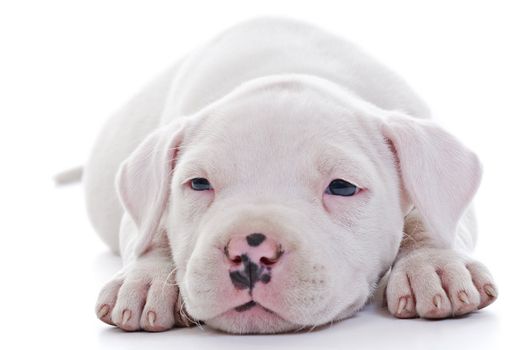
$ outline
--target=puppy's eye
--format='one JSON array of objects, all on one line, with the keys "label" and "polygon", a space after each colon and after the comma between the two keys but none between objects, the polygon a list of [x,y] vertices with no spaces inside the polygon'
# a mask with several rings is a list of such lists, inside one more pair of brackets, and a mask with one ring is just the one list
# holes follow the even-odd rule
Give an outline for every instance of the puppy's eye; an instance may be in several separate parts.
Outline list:
[{"label": "puppy's eye", "polygon": [[344,180],[340,179],[333,179],[326,189],[325,192],[327,194],[342,196],[352,196],[356,194],[359,190],[359,188],[355,185]]},{"label": "puppy's eye", "polygon": [[207,179],[203,178],[195,178],[190,181],[191,188],[196,191],[199,191],[212,190],[212,187],[210,183]]}]

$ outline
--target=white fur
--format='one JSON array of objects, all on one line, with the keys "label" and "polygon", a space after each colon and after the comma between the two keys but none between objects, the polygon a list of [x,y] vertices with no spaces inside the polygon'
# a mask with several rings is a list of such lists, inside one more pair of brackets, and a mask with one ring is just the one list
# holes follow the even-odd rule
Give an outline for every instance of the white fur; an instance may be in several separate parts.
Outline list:
[{"label": "white fur", "polygon": [[[390,312],[399,317],[439,317],[467,313],[492,302],[497,293],[488,271],[461,251],[473,248],[475,236],[470,203],[479,184],[481,172],[478,159],[455,138],[430,121],[427,107],[400,78],[347,42],[314,27],[290,20],[254,20],[234,27],[191,54],[152,83],[108,122],[99,138],[84,173],[89,213],[98,232],[114,251],[121,251],[126,267],[103,290],[96,306],[99,318],[127,330],[143,329],[157,331],[199,320],[215,328],[237,333],[271,333],[309,327],[348,317],[365,305],[380,279],[391,267],[386,296]],[[261,231],[279,241],[285,252],[270,284],[256,286],[251,297],[244,291],[236,290],[229,279],[223,249],[232,236]],[[338,177],[358,185],[362,190],[352,198],[323,194],[327,184]],[[196,176],[209,179],[215,191],[193,191],[187,182]],[[271,312],[236,312],[232,309],[252,299]]]}]

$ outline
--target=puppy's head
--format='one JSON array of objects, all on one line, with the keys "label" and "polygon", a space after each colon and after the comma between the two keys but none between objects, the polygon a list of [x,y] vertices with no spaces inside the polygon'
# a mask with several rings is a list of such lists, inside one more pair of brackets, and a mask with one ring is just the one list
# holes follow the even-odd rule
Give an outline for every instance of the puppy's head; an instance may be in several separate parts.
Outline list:
[{"label": "puppy's head", "polygon": [[315,78],[291,76],[259,79],[246,84],[192,117],[181,118],[151,134],[122,165],[116,182],[122,203],[139,228],[138,255],[148,249],[156,232],[166,229],[177,273],[177,280],[187,312],[194,318],[216,328],[235,333],[270,333],[315,326],[349,316],[365,304],[380,277],[389,269],[398,251],[405,214],[415,206],[440,244],[449,245],[454,235],[456,225],[478,186],[481,171],[476,157],[451,136],[430,122],[414,120],[404,115],[380,110],[342,91],[331,83]]}]

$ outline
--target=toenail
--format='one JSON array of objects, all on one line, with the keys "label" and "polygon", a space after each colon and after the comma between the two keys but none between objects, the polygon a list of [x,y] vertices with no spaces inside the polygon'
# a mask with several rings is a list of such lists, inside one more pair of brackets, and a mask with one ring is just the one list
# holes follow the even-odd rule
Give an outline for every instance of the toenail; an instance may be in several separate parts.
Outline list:
[{"label": "toenail", "polygon": [[469,300],[467,293],[464,291],[460,291],[458,294],[458,296],[459,300],[463,302],[464,304],[468,304],[470,303]]},{"label": "toenail", "polygon": [[433,299],[433,304],[434,304],[436,308],[440,308],[442,304],[441,301],[441,296],[439,295],[435,295]]},{"label": "toenail", "polygon": [[398,304],[397,314],[402,314],[405,309],[405,308],[407,304],[407,298],[405,297],[401,297]]},{"label": "toenail", "polygon": [[148,322],[151,327],[154,327],[155,325],[156,316],[155,312],[151,311],[150,310],[147,314],[147,316]]},{"label": "toenail", "polygon": [[486,285],[485,287],[484,285],[484,290],[488,296],[492,298],[496,298],[497,297],[497,293],[495,289],[490,285]]},{"label": "toenail", "polygon": [[131,319],[131,311],[127,309],[123,311],[122,316],[122,320],[121,324],[124,325]]},{"label": "toenail", "polygon": [[102,318],[106,316],[108,314],[109,310],[109,306],[105,304],[104,303],[97,313],[98,318]]}]

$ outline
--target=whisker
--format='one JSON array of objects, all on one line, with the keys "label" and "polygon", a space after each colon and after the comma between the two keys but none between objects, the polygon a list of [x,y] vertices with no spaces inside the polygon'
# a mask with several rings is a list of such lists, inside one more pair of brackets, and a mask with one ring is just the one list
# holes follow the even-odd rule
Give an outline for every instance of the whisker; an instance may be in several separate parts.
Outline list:
[{"label": "whisker", "polygon": [[191,324],[194,324],[198,328],[203,331],[205,331],[201,324],[190,317],[185,310],[185,302],[181,296],[181,294],[180,290],[178,290],[178,294],[179,310],[180,317],[186,327],[190,327]]}]

